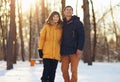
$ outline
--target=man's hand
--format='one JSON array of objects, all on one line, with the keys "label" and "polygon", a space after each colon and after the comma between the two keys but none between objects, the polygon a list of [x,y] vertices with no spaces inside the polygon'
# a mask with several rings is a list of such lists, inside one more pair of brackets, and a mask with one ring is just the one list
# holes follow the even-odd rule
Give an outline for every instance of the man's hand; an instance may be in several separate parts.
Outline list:
[{"label": "man's hand", "polygon": [[82,51],[78,49],[77,48],[76,55],[80,58],[83,52],[84,51]]}]

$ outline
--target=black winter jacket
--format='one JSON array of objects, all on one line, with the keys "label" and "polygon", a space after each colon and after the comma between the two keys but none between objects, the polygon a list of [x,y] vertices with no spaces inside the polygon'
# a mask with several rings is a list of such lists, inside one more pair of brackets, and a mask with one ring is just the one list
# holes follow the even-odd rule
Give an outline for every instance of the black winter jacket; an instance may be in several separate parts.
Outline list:
[{"label": "black winter jacket", "polygon": [[79,18],[80,17],[75,16],[71,16],[73,17],[68,21],[65,20],[67,19],[63,19],[63,33],[61,43],[61,50],[60,51],[61,55],[66,55],[75,54],[77,49],[82,50],[83,50],[84,42],[84,30],[83,25]]}]

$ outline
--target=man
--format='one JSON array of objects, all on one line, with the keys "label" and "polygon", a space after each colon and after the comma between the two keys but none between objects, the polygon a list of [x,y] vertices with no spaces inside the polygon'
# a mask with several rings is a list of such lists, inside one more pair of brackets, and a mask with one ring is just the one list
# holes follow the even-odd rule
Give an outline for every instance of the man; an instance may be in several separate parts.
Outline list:
[{"label": "man", "polygon": [[[61,64],[62,62],[61,68],[64,80],[64,82],[77,82],[77,70],[80,57],[81,56],[84,44],[84,30],[83,25],[80,21],[79,17],[75,16],[76,15],[72,16],[73,12],[73,8],[70,6],[66,6],[63,12],[64,14],[65,19],[64,17],[63,20],[63,32],[61,44]],[[71,73],[72,75],[70,80],[69,72],[68,69],[69,71],[69,63],[71,67],[70,66],[71,70]]]}]

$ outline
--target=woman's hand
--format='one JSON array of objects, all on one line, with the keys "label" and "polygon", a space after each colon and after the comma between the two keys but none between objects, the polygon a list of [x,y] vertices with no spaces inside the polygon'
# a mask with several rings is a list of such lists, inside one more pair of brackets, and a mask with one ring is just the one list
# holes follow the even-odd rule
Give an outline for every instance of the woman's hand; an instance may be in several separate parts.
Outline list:
[{"label": "woman's hand", "polygon": [[39,57],[42,58],[43,57],[43,53],[41,49],[39,51],[38,49],[39,55]]}]

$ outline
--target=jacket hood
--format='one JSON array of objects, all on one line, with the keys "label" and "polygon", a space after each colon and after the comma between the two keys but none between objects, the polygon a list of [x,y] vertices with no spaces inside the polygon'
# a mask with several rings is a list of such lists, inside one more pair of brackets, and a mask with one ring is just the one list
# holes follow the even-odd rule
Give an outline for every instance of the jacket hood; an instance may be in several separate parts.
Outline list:
[{"label": "jacket hood", "polygon": [[72,20],[80,20],[80,17],[74,15],[73,17],[72,15]]},{"label": "jacket hood", "polygon": [[[73,15],[69,21],[68,22],[70,21],[77,20],[79,21],[80,19],[80,17]],[[63,20],[65,22],[67,22],[65,17]]]}]

